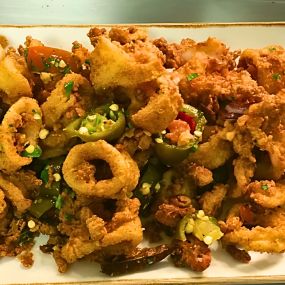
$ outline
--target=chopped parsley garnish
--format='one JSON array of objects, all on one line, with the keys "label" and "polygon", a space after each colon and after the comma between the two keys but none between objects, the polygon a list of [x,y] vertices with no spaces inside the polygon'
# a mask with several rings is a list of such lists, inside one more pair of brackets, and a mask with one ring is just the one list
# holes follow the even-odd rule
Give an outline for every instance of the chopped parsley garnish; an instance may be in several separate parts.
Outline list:
[{"label": "chopped parsley garnish", "polygon": [[273,73],[275,74],[272,74],[272,78],[275,80],[280,80],[281,78],[281,74],[277,73]]},{"label": "chopped parsley garnish", "polygon": [[91,61],[90,63],[90,59],[86,59],[85,61],[85,65],[86,64],[90,65]]},{"label": "chopped parsley garnish", "polygon": [[72,214],[69,214],[67,212],[64,216],[65,221],[71,222],[74,217]]},{"label": "chopped parsley garnish", "polygon": [[67,74],[71,72],[71,70],[70,66],[66,65],[60,72],[63,74]]},{"label": "chopped parsley garnish", "polygon": [[261,189],[266,191],[267,189],[268,191],[269,187],[267,184],[265,184],[261,186]]},{"label": "chopped parsley garnish", "polygon": [[81,45],[77,42],[74,42],[73,44],[73,48],[76,49],[80,48]]},{"label": "chopped parsley garnish", "polygon": [[55,208],[60,210],[62,208],[63,204],[64,201],[62,196],[60,195],[59,194],[55,202]]},{"label": "chopped parsley garnish", "polygon": [[33,240],[33,233],[28,230],[29,229],[24,229],[19,236],[17,240],[17,243],[22,246],[22,245],[27,243]]},{"label": "chopped parsley garnish", "polygon": [[28,53],[28,48],[24,48],[24,56],[26,61],[27,61]]},{"label": "chopped parsley garnish", "polygon": [[197,73],[190,73],[192,74],[187,75],[187,80],[190,81],[198,77],[200,75]]},{"label": "chopped parsley garnish", "polygon": [[70,95],[72,91],[74,84],[74,82],[72,81],[70,81],[64,84],[65,94],[69,100],[70,96]]},{"label": "chopped parsley garnish", "polygon": [[267,49],[270,51],[275,51],[277,49],[275,47],[271,47]]},{"label": "chopped parsley garnish", "polygon": [[41,180],[46,184],[47,184],[49,180],[49,176],[48,172],[49,166],[47,166],[41,171],[40,176]]}]

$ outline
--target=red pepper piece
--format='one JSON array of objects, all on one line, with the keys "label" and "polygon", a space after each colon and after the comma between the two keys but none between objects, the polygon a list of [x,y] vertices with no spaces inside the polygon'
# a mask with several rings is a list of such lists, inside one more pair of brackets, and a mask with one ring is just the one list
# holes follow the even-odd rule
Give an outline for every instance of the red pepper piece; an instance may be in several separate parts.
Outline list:
[{"label": "red pepper piece", "polygon": [[196,123],[194,119],[194,118],[183,112],[179,112],[177,118],[178,119],[182,120],[186,122],[187,122],[190,127],[191,133],[193,134],[196,128]]}]

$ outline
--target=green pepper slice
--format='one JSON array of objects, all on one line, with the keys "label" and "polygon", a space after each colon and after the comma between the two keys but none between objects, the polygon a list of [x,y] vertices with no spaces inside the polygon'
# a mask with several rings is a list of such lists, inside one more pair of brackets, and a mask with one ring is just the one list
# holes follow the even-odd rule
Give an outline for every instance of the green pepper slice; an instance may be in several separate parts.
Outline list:
[{"label": "green pepper slice", "polygon": [[178,146],[173,144],[169,144],[162,135],[160,138],[156,138],[155,151],[157,156],[164,164],[172,166],[180,162],[186,158],[191,152],[195,152],[197,150],[199,141],[200,141],[203,129],[205,124],[206,124],[206,120],[202,112],[191,106],[186,104],[184,104],[181,112],[189,116],[193,119],[195,123],[194,138],[185,146]]},{"label": "green pepper slice", "polygon": [[77,137],[81,138],[84,142],[96,141],[102,139],[108,141],[112,141],[118,139],[123,133],[125,129],[126,121],[125,116],[123,112],[118,105],[114,104],[108,104],[97,108],[92,112],[83,118],[77,119],[68,125],[64,130],[70,137]]},{"label": "green pepper slice", "polygon": [[146,214],[146,211],[151,203],[153,199],[155,194],[160,190],[160,186],[159,182],[161,179],[165,168],[157,159],[153,158],[151,158],[145,167],[142,172],[143,173],[137,187],[134,191],[134,197],[138,198],[140,200],[141,204],[140,210],[142,214]]},{"label": "green pepper slice", "polygon": [[203,211],[199,210],[195,215],[185,215],[180,221],[178,225],[177,234],[177,239],[184,241],[187,239],[186,234],[193,234],[194,236],[208,245],[210,245],[213,241],[218,240],[223,236],[223,234],[220,229],[215,218],[213,217],[206,216]]},{"label": "green pepper slice", "polygon": [[34,217],[39,218],[45,213],[53,207],[54,205],[53,201],[47,198],[41,198],[39,199],[34,201],[34,202],[28,210]]}]

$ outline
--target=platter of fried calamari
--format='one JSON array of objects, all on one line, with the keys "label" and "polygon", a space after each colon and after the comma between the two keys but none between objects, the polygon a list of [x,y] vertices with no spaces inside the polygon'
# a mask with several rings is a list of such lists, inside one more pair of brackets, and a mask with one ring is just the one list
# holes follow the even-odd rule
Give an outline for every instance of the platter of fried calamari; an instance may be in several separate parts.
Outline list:
[{"label": "platter of fried calamari", "polygon": [[[283,253],[285,249],[285,88],[285,44],[275,36],[283,27],[212,27],[197,28],[119,27],[77,27],[0,28],[0,267],[8,272],[19,272],[19,276],[5,277],[4,283],[18,283],[23,273],[29,282],[48,282],[129,279],[152,279],[198,277],[236,277],[252,275],[252,269],[257,276],[282,275]],[[243,33],[245,38],[239,46],[234,36]],[[265,41],[261,35],[270,30],[274,30]],[[32,278],[33,274],[43,274],[39,279]]]}]

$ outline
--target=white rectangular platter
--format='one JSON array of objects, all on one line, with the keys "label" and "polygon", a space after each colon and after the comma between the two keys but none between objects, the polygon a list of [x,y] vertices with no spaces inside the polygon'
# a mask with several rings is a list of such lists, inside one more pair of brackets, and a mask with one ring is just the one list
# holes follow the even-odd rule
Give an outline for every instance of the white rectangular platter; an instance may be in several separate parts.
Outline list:
[{"label": "white rectangular platter", "polygon": [[[79,262],[73,265],[67,273],[63,274],[58,273],[56,266],[51,256],[41,253],[37,246],[45,243],[45,237],[41,237],[37,242],[34,252],[35,263],[31,269],[24,269],[15,258],[0,258],[0,284],[32,284],[36,283],[45,284],[53,283],[76,284],[201,284],[239,284],[279,282],[285,283],[285,256],[270,254],[252,254],[252,260],[250,264],[241,264],[232,259],[229,255],[220,248],[214,246],[212,252],[213,257],[211,266],[202,273],[196,273],[186,269],[175,268],[167,259],[145,271],[114,278],[109,277],[101,273],[96,263]],[[198,41],[205,41],[209,36],[218,38],[232,49],[259,48],[271,44],[279,44],[285,46],[285,23],[253,23],[249,24],[209,24],[193,25],[189,24],[177,25],[143,25],[152,38],[164,37],[171,42],[177,42],[184,38],[188,37]],[[77,40],[87,47],[92,49],[87,36],[90,26],[0,26],[0,35],[4,35],[8,39],[11,46],[16,47],[24,42],[27,34],[42,41],[46,45],[70,50],[73,41]]]}]

